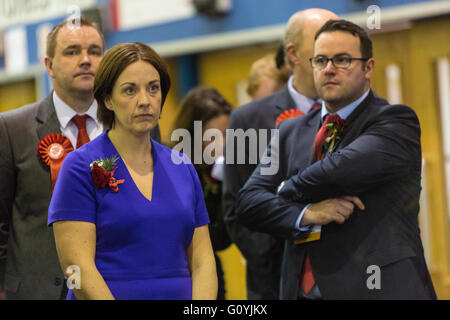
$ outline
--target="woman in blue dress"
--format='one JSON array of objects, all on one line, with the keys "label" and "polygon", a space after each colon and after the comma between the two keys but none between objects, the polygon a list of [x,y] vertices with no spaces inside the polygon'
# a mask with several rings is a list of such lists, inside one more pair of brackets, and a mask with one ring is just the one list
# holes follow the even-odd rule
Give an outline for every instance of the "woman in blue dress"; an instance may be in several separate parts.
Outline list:
[{"label": "woman in blue dress", "polygon": [[160,57],[149,47],[140,43],[129,43],[115,46],[104,55],[95,78],[94,94],[99,106],[98,117],[109,130],[81,148],[68,154],[61,168],[50,205],[48,223],[53,227],[60,263],[69,280],[76,280],[66,299],[215,299],[217,295],[217,279],[214,258],[208,231],[209,221],[198,176],[188,158],[161,145],[150,138],[150,130],[156,126],[165,99],[170,86],[169,76]]}]

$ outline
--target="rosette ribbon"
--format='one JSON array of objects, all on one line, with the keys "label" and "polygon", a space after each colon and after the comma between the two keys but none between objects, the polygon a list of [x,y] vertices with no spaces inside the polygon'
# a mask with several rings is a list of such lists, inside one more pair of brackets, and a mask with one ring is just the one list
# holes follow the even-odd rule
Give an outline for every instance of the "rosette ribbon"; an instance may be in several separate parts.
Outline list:
[{"label": "rosette ribbon", "polygon": [[40,158],[43,163],[50,167],[52,188],[52,193],[54,188],[56,181],[64,159],[68,153],[74,150],[70,140],[61,134],[49,134],[39,142],[37,150]]},{"label": "rosette ribbon", "polygon": [[296,117],[304,115],[305,114],[301,111],[297,109],[289,109],[280,114],[277,118],[275,123],[275,127],[279,125],[278,124],[285,120]]}]

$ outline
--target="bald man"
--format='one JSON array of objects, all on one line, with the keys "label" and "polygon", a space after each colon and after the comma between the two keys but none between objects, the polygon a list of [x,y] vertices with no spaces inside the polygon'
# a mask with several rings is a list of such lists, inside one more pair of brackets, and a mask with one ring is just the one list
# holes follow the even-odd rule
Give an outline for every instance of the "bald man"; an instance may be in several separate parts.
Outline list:
[{"label": "bald man", "polygon": [[[335,14],[327,10],[321,9],[310,9],[297,12],[288,20],[283,41],[287,60],[292,68],[293,74],[286,85],[279,91],[265,98],[254,101],[235,110],[231,115],[229,129],[254,130],[267,129],[266,144],[258,149],[262,135],[257,133],[257,141],[250,142],[246,141],[244,149],[237,150],[236,136],[227,134],[227,146],[235,146],[234,159],[226,159],[223,200],[223,206],[224,218],[231,238],[240,250],[247,261],[247,296],[248,300],[271,299],[278,299],[283,245],[283,241],[267,234],[251,231],[238,222],[235,210],[235,206],[239,191],[244,185],[258,164],[252,157],[252,151],[256,150],[259,156],[264,152],[265,146],[270,140],[271,132],[281,121],[293,115],[303,115],[320,106],[321,102],[314,87],[313,76],[309,60],[313,55],[314,35],[329,19],[338,19]],[[242,157],[242,152],[245,152],[245,164],[237,164],[238,157]]]}]

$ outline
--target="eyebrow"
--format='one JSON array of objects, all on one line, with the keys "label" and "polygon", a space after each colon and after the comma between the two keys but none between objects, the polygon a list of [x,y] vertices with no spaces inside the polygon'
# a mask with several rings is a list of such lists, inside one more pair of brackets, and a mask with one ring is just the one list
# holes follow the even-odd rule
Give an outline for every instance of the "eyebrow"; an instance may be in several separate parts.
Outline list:
[{"label": "eyebrow", "polygon": [[[352,55],[346,52],[340,52],[342,53],[338,53],[334,55],[333,56],[333,57],[341,55],[346,55],[350,56]],[[322,54],[318,54],[315,56],[327,56],[323,54]]]},{"label": "eyebrow", "polygon": [[89,46],[88,49],[98,48],[98,49],[102,50],[102,47],[96,44],[93,44]]},{"label": "eyebrow", "polygon": [[65,50],[74,49],[79,49],[82,47],[79,45],[70,45],[64,48],[64,52]]},{"label": "eyebrow", "polygon": [[[70,45],[64,48],[63,50],[76,49],[81,49],[81,45],[73,44],[74,45]],[[102,50],[102,47],[96,44],[93,44],[88,47],[88,50],[91,49],[97,48],[101,50]]]},{"label": "eyebrow", "polygon": [[[123,82],[125,83],[120,84],[120,86],[131,85],[135,86],[137,85],[133,82]],[[155,80],[150,81],[149,84],[160,83],[160,80],[155,79]]]}]

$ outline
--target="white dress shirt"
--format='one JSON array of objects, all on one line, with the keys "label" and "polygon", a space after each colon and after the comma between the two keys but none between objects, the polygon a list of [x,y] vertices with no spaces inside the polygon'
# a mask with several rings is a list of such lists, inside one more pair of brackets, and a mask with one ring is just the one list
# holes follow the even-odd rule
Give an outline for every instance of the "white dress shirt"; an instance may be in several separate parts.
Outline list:
[{"label": "white dress shirt", "polygon": [[294,76],[291,76],[288,81],[287,86],[288,87],[288,91],[293,100],[296,105],[297,109],[303,112],[303,114],[307,114],[315,103],[322,103],[322,99],[315,100],[307,97],[299,93],[293,86],[293,82]]},{"label": "white dress shirt", "polygon": [[[70,140],[75,150],[76,148],[78,133],[78,129],[75,124],[71,121],[74,116],[78,113],[74,110],[62,100],[58,96],[54,90],[53,93],[53,100],[57,117],[60,124],[60,129],[62,134]],[[84,114],[89,116],[86,121],[86,130],[91,141],[98,136],[104,131],[102,124],[98,122],[97,117],[97,102],[94,100],[90,107]]]}]

